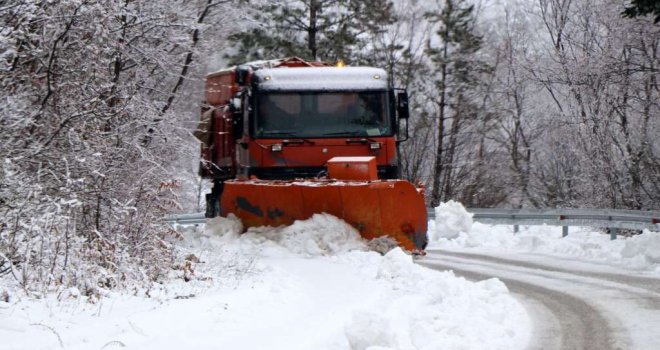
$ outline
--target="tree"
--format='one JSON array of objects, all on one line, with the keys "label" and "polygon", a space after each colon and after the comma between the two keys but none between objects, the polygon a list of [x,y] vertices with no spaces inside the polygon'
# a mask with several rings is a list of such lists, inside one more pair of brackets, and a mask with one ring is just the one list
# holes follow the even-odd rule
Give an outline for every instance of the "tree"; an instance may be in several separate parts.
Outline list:
[{"label": "tree", "polygon": [[[552,56],[545,67],[536,67],[535,71],[554,101],[560,118],[556,124],[561,129],[562,137],[570,139],[573,149],[559,149],[567,158],[578,160],[580,173],[570,179],[570,191],[562,191],[571,194],[569,204],[616,208],[642,208],[655,205],[658,197],[655,190],[658,177],[655,171],[658,157],[657,152],[646,145],[647,140],[658,132],[657,126],[651,120],[650,114],[658,108],[657,65],[659,34],[657,26],[648,26],[648,21],[641,18],[634,21],[620,19],[620,6],[604,1],[596,4],[580,1],[539,0],[541,14],[551,40]],[[541,173],[538,178],[557,178]]]},{"label": "tree", "polygon": [[368,2],[353,0],[346,1],[336,0],[288,0],[280,2],[256,5],[250,13],[255,26],[249,26],[230,36],[230,40],[234,45],[234,51],[227,55],[232,65],[252,60],[270,59],[280,57],[297,56],[310,60],[318,60],[334,61],[341,59],[350,62],[358,61],[359,49],[364,47],[368,36],[378,32],[385,26],[393,22],[392,5],[388,0],[379,0]]},{"label": "tree", "polygon": [[654,23],[660,23],[660,0],[631,0],[631,6],[626,7],[622,14],[626,17],[634,18],[639,16],[643,16],[651,14],[655,15]]},{"label": "tree", "polygon": [[515,206],[521,208],[529,204],[538,205],[530,192],[532,153],[533,144],[537,137],[533,127],[535,122],[532,117],[530,97],[533,86],[533,80],[525,67],[530,63],[530,36],[526,32],[527,18],[524,13],[516,12],[508,7],[504,11],[504,24],[496,49],[497,55],[496,77],[497,91],[492,98],[496,101],[491,108],[498,115],[493,126],[497,131],[492,137],[506,153],[508,158],[506,172],[499,174],[510,182],[508,189],[508,200]]},{"label": "tree", "polygon": [[473,15],[474,6],[468,5],[463,0],[446,0],[440,13],[429,12],[426,15],[430,22],[438,26],[436,32],[438,43],[428,40],[427,51],[436,69],[437,76],[435,80],[437,93],[436,103],[438,108],[437,121],[437,141],[432,181],[431,203],[435,206],[439,204],[441,200],[452,197],[454,189],[454,178],[455,158],[458,150],[459,134],[468,119],[474,117],[476,110],[471,100],[470,92],[477,83],[477,75],[488,68],[475,55],[481,46],[481,37],[475,32],[475,19]]},{"label": "tree", "polygon": [[162,221],[163,214],[177,206],[175,195],[159,184],[176,176],[169,166],[183,150],[177,138],[182,112],[175,104],[203,46],[196,38],[205,28],[208,34],[218,34],[219,27],[205,27],[202,19],[217,16],[218,10],[226,1],[202,0],[186,3],[163,1],[87,1],[45,2],[21,0],[1,9],[0,30],[4,40],[0,40],[0,82],[3,107],[0,111],[0,158],[2,162],[0,176],[0,274],[9,274],[27,291],[74,285],[87,292],[100,287],[112,287],[125,283],[149,283],[163,277],[175,258],[171,245],[164,240],[171,232]]}]

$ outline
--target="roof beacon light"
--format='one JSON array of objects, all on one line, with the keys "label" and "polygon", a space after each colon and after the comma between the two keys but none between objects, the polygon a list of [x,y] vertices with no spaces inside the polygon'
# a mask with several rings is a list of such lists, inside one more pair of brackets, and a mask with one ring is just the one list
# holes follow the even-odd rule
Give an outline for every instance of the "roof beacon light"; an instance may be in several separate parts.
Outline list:
[{"label": "roof beacon light", "polygon": [[341,59],[339,59],[336,64],[337,67],[341,68],[345,67],[345,62]]},{"label": "roof beacon light", "polygon": [[264,80],[266,81],[270,81],[272,79],[270,75],[266,75],[265,77],[264,75]]},{"label": "roof beacon light", "polygon": [[373,76],[373,79],[379,80],[381,78],[379,74],[378,76],[377,74]]}]

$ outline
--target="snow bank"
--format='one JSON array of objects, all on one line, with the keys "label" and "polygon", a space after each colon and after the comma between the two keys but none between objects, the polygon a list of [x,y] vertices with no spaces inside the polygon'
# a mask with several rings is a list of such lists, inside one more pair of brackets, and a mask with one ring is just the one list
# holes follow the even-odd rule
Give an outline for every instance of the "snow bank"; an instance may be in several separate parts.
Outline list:
[{"label": "snow bank", "polygon": [[259,228],[250,228],[245,234],[241,236],[241,240],[248,241],[250,245],[257,246],[279,247],[286,249],[289,253],[306,257],[313,257],[327,255],[333,255],[354,250],[366,250],[366,245],[357,230],[342,220],[328,214],[314,214],[311,219],[295,221],[292,225],[280,228],[263,227]]},{"label": "snow bank", "polygon": [[228,218],[222,217],[218,217],[207,220],[206,231],[212,235],[210,236],[224,237],[223,241],[228,241],[233,240],[239,237],[243,230],[243,226],[241,220],[233,214],[229,214]]},{"label": "snow bank", "polygon": [[60,297],[50,296],[44,300],[17,299],[7,303],[0,302],[0,336],[2,349],[99,349],[103,348],[162,349],[345,349],[523,349],[529,338],[530,322],[523,308],[508,292],[505,286],[495,279],[474,283],[457,277],[451,272],[439,272],[414,264],[412,258],[397,248],[384,255],[368,250],[354,229],[331,215],[316,215],[309,220],[299,221],[288,227],[252,229],[239,236],[242,227],[236,218],[210,220],[205,230],[189,230],[182,233],[185,239],[179,246],[185,259],[167,284],[154,286],[151,290],[133,291],[138,296],[109,294],[94,304],[75,291],[65,291]]},{"label": "snow bank", "polygon": [[[643,234],[630,237],[619,236],[617,240],[610,240],[609,235],[584,227],[570,227],[568,237],[562,237],[562,228],[555,226],[520,226],[520,233],[514,233],[511,225],[489,225],[476,222],[467,229],[467,215],[458,202],[450,205],[442,205],[436,209],[435,234],[429,247],[469,249],[499,253],[515,252],[541,254],[598,262],[630,269],[660,271],[660,233],[645,230]],[[438,232],[450,232],[442,235]]]},{"label": "snow bank", "polygon": [[642,235],[631,237],[624,240],[624,245],[620,252],[621,256],[626,259],[637,261],[639,266],[653,266],[660,272],[660,233],[645,231]]},{"label": "snow bank", "polygon": [[536,226],[522,227],[518,234],[513,234],[511,226],[502,226],[488,225],[475,223],[473,230],[469,233],[460,235],[457,239],[436,242],[441,246],[463,248],[485,248],[490,251],[509,252],[519,252],[549,255],[602,263],[634,270],[654,270],[660,272],[660,233],[645,230],[643,234],[630,237],[619,236],[618,240],[610,240],[609,235],[582,227],[571,227],[567,237],[562,237],[561,227],[545,226]]},{"label": "snow bank", "polygon": [[486,280],[475,284],[454,276],[452,272],[439,272],[422,267],[413,263],[411,257],[403,252],[400,248],[396,248],[380,259],[376,273],[374,277],[386,286],[385,293],[381,293],[373,304],[354,312],[351,322],[346,326],[346,334],[352,349],[391,349],[512,349],[526,343],[526,336],[528,319],[523,309],[508,293],[506,286],[497,279]]},{"label": "snow bank", "polygon": [[429,231],[429,241],[433,242],[441,238],[456,238],[462,233],[470,232],[472,224],[472,214],[468,212],[459,202],[451,201],[444,203],[442,203],[434,209],[435,213],[434,229]]}]

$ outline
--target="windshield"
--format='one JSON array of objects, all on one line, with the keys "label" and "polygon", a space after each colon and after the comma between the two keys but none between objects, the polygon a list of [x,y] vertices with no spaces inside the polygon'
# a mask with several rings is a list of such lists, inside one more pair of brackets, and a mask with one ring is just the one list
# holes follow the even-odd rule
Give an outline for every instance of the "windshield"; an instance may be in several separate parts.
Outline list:
[{"label": "windshield", "polygon": [[260,138],[303,137],[345,137],[360,136],[367,137],[388,136],[392,135],[389,106],[386,91],[368,91],[366,92],[282,92],[262,93],[257,97],[256,120],[254,127],[255,136]]}]

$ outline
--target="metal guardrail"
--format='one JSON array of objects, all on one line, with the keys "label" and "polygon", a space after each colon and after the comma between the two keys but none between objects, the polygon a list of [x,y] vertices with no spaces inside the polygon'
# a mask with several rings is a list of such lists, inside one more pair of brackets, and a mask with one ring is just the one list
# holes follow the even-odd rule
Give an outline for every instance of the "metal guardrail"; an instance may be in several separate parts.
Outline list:
[{"label": "metal guardrail", "polygon": [[[514,232],[518,232],[519,225],[550,225],[563,227],[563,236],[568,235],[568,226],[587,226],[608,228],[612,239],[616,239],[617,234],[619,229],[632,229],[637,230],[648,229],[652,231],[660,231],[660,211],[645,211],[602,209],[503,209],[481,208],[467,208],[468,212],[473,213],[473,220],[484,223],[510,225],[514,225]],[[167,216],[165,220],[171,224],[187,225],[202,224],[206,221],[203,213],[193,213]],[[431,207],[427,211],[429,220],[435,218],[435,211]]]},{"label": "metal guardrail", "polygon": [[206,222],[205,213],[192,213],[190,214],[186,214],[172,215],[165,217],[165,221],[171,224],[187,225],[202,224]]},{"label": "metal guardrail", "polygon": [[519,225],[550,225],[563,227],[563,236],[568,236],[568,226],[586,226],[608,228],[612,240],[616,239],[619,229],[628,229],[639,230],[646,229],[654,231],[660,231],[660,212],[654,211],[642,211],[607,209],[501,209],[479,208],[468,208],[467,210],[473,214],[473,220],[484,223],[514,225],[514,232],[518,231]]}]

